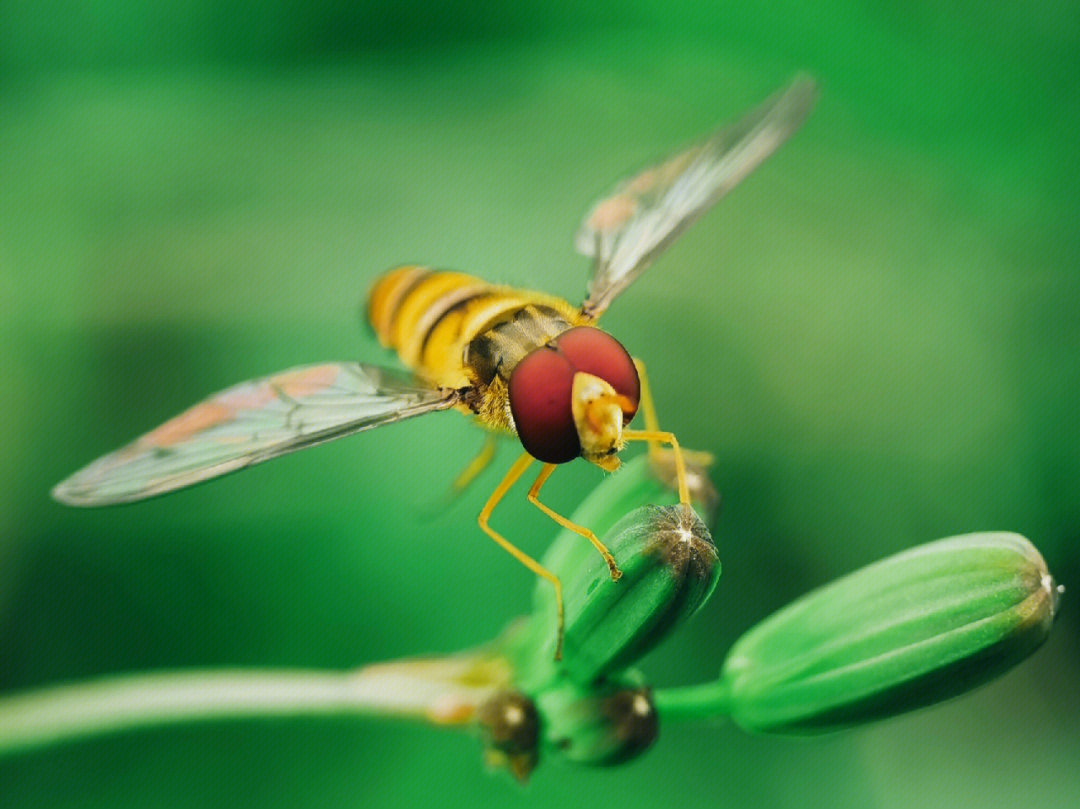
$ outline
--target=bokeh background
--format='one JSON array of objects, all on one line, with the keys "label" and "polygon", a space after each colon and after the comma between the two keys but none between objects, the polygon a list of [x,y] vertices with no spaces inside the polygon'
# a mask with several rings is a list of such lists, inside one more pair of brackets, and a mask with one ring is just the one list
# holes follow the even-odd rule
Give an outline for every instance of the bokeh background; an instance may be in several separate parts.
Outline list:
[{"label": "bokeh background", "polygon": [[[479,446],[482,435],[457,414],[440,414],[319,448],[153,502],[96,511],[64,509],[46,496],[55,481],[210,392],[243,378],[322,358],[389,361],[359,319],[359,301],[380,270],[412,260],[580,298],[588,265],[573,253],[570,237],[589,203],[615,180],[757,102],[800,68],[820,78],[822,99],[804,130],[686,235],[611,309],[605,325],[648,363],[662,419],[687,445],[716,453],[715,481],[726,501],[715,532],[725,570],[716,597],[693,624],[644,662],[653,683],[674,685],[715,676],[727,646],[753,622],[815,585],[909,545],[964,531],[1010,528],[1031,537],[1070,591],[1051,641],[1029,661],[991,686],[940,707],[860,730],[806,741],[747,736],[725,724],[667,727],[649,754],[617,770],[589,770],[547,760],[525,790],[484,771],[476,739],[425,727],[355,719],[235,722],[133,734],[0,761],[0,801],[6,807],[97,806],[659,806],[685,799],[717,806],[1070,806],[1080,792],[1080,417],[1080,178],[1078,170],[1080,10],[1075,0],[1016,3],[599,2],[588,9],[543,3],[315,2],[68,2],[0,3],[0,415],[0,689],[10,690],[123,670],[224,665],[339,667],[480,643],[528,607],[533,579],[480,535],[472,520],[513,451],[452,509],[433,509],[452,476]],[[495,516],[537,554],[556,532],[520,495]],[[550,503],[568,510],[600,474],[580,464],[561,472],[550,486]]]}]

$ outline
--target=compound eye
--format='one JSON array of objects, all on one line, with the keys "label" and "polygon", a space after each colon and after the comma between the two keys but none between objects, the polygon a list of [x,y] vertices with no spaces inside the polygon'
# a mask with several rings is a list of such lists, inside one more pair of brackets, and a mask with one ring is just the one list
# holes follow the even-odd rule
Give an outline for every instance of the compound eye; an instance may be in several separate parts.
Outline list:
[{"label": "compound eye", "polygon": [[519,438],[526,451],[542,462],[558,464],[572,460],[580,455],[581,448],[572,413],[572,392],[574,369],[566,357],[548,347],[541,347],[528,354],[516,365],[509,380],[508,391],[511,411]]},{"label": "compound eye", "polygon": [[603,379],[611,385],[615,391],[628,399],[632,404],[632,409],[624,412],[624,421],[629,422],[637,410],[640,394],[640,383],[637,370],[628,352],[614,337],[594,327],[582,326],[567,330],[552,342],[577,371],[581,371]]}]

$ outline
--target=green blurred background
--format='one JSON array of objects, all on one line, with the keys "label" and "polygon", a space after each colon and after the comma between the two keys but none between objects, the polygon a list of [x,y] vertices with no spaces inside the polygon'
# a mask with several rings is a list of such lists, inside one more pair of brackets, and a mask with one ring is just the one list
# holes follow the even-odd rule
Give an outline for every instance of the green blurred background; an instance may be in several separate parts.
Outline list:
[{"label": "green blurred background", "polygon": [[[0,3],[0,412],[7,427],[0,467],[0,690],[134,669],[230,665],[345,667],[396,656],[455,650],[487,639],[528,606],[533,579],[481,536],[472,519],[512,456],[511,449],[454,508],[425,516],[482,436],[457,414],[441,414],[330,445],[153,502],[97,511],[64,509],[46,496],[55,481],[208,393],[240,379],[323,358],[389,361],[358,319],[358,302],[380,270],[405,261],[427,262],[579,299],[587,271],[570,238],[587,205],[616,179],[752,105],[801,68],[821,79],[821,102],[803,131],[674,246],[611,310],[605,325],[648,363],[663,422],[686,444],[718,455],[714,478],[726,501],[715,533],[725,569],[717,595],[697,621],[644,662],[652,682],[671,685],[714,677],[727,647],[751,623],[813,586],[908,545],[960,532],[1009,528],[1031,537],[1070,592],[1047,648],[991,687],[934,709],[847,734],[800,741],[747,736],[725,724],[666,727],[653,751],[619,770],[588,770],[547,760],[524,791],[483,771],[477,742],[461,734],[372,720],[248,721],[133,734],[0,761],[0,802],[5,806],[658,806],[684,799],[720,806],[1070,806],[1080,792],[1080,595],[1080,198],[1078,169],[1080,8],[1077,3],[797,3],[609,2],[589,8],[483,0],[462,8],[419,2],[85,2]],[[537,554],[556,531],[519,495],[495,516]],[[568,510],[600,474],[580,463],[550,484],[549,502]]]}]

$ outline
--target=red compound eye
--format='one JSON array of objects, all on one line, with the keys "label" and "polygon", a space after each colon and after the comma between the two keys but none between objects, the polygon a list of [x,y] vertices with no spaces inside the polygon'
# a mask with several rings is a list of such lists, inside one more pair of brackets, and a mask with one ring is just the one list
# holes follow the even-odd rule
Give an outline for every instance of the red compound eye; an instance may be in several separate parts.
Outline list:
[{"label": "red compound eye", "polygon": [[632,359],[621,343],[607,333],[593,327],[581,326],[569,330],[558,336],[552,343],[569,361],[575,371],[582,371],[607,381],[617,392],[630,400],[633,408],[628,412],[624,412],[624,421],[629,422],[637,410],[640,393],[640,383],[637,371]]},{"label": "red compound eye", "polygon": [[571,406],[574,369],[568,359],[557,351],[547,347],[542,347],[531,352],[518,363],[511,374],[508,391],[512,416],[522,445],[532,456],[545,463],[564,463],[577,457],[582,452],[574,421]]}]

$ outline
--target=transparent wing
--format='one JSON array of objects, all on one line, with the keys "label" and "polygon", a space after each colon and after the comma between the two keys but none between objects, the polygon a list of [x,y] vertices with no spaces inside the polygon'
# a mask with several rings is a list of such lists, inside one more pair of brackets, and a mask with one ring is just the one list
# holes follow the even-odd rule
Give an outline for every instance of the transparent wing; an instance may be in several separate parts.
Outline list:
[{"label": "transparent wing", "polygon": [[682,231],[739,182],[795,132],[812,108],[817,94],[815,81],[806,76],[800,76],[735,123],[724,126],[701,142],[619,183],[612,192],[593,206],[574,238],[578,251],[594,259],[595,268],[582,311],[597,317]]},{"label": "transparent wing", "polygon": [[355,363],[328,363],[295,368],[263,378],[240,383],[206,399],[119,450],[99,458],[56,486],[51,493],[57,500],[71,505],[90,506],[132,501],[171,491],[309,446],[419,414],[450,407],[458,401],[458,392],[423,387],[422,382],[386,369]]}]

